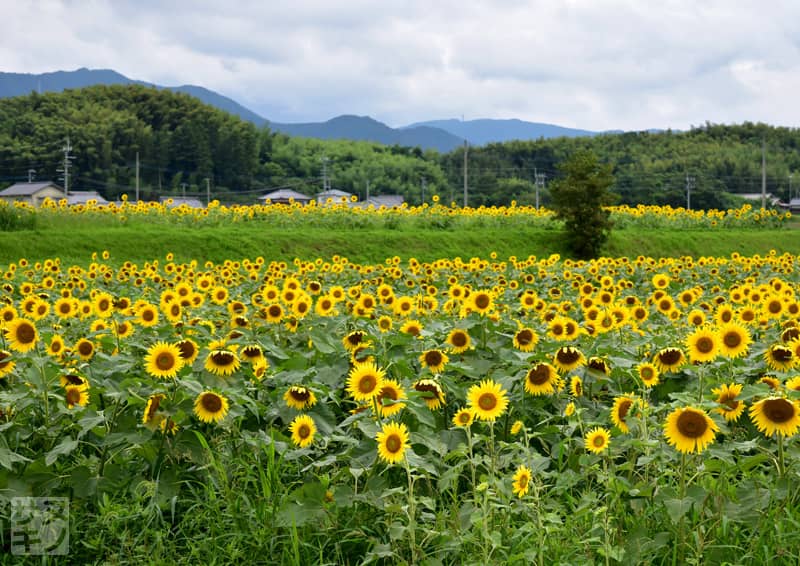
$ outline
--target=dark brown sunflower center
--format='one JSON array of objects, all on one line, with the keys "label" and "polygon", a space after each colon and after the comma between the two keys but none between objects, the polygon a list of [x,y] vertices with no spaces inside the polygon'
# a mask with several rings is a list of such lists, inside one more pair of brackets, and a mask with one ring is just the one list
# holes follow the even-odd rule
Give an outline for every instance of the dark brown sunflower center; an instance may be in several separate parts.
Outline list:
[{"label": "dark brown sunflower center", "polygon": [[769,305],[768,303],[768,308],[769,312],[773,314],[777,314],[781,312],[782,308],[782,303],[778,301],[770,301]]},{"label": "dark brown sunflower center", "polygon": [[[523,329],[516,334],[517,340],[520,345],[525,346],[531,344],[533,340],[533,334],[531,330],[527,329]],[[558,334],[562,333],[560,331],[564,329],[560,329],[558,333]],[[555,328],[553,333],[556,333]]]},{"label": "dark brown sunflower center", "polygon": [[588,365],[590,369],[593,369],[605,373],[607,372],[607,367],[604,361],[596,359],[590,360]]},{"label": "dark brown sunflower center", "polygon": [[580,358],[580,353],[576,350],[572,348],[565,348],[563,349],[559,349],[556,356],[559,362],[566,365],[570,365],[576,363]]},{"label": "dark brown sunflower center", "polygon": [[68,303],[61,303],[59,307],[59,312],[62,314],[69,314],[71,311],[71,305]]},{"label": "dark brown sunflower center", "polygon": [[280,317],[282,313],[281,311],[281,307],[278,305],[273,305],[268,308],[268,312],[269,316],[275,318]]},{"label": "dark brown sunflower center", "polygon": [[714,343],[712,339],[708,337],[704,336],[696,341],[696,347],[699,352],[703,354],[707,354],[713,352],[714,348]]},{"label": "dark brown sunflower center", "polygon": [[792,403],[785,399],[769,399],[764,402],[763,409],[763,413],[771,422],[780,424],[791,420],[795,415],[795,409]]},{"label": "dark brown sunflower center", "polygon": [[471,416],[468,412],[463,412],[459,414],[458,419],[461,424],[468,424],[470,421]]},{"label": "dark brown sunflower center", "polygon": [[772,350],[773,359],[778,362],[785,363],[791,361],[792,357],[792,351],[787,348],[778,347]]},{"label": "dark brown sunflower center", "polygon": [[397,453],[401,450],[402,446],[402,441],[397,434],[390,434],[385,440],[385,447],[387,451],[393,454]]},{"label": "dark brown sunflower center", "polygon": [[52,352],[60,352],[62,348],[62,345],[60,341],[56,341],[52,342],[50,347]]},{"label": "dark brown sunflower center", "polygon": [[624,421],[631,408],[633,403],[630,399],[625,399],[620,403],[617,414],[620,421]]},{"label": "dark brown sunflower center", "polygon": [[235,356],[231,352],[225,351],[218,351],[211,354],[211,359],[215,365],[220,366],[228,366],[233,364],[235,360]]},{"label": "dark brown sunflower center", "polygon": [[248,346],[242,349],[242,355],[248,358],[253,358],[261,356],[261,351],[259,347],[253,346]]},{"label": "dark brown sunflower center", "polygon": [[191,359],[195,355],[196,351],[194,345],[189,340],[184,340],[177,344],[180,354],[183,359]]},{"label": "dark brown sunflower center", "polygon": [[290,394],[294,400],[305,403],[310,397],[310,391],[304,388],[294,388],[290,390]]},{"label": "dark brown sunflower center", "polygon": [[357,345],[362,341],[363,335],[361,332],[356,332],[349,334],[347,337],[347,342],[353,346]]},{"label": "dark brown sunflower center", "polygon": [[531,369],[528,373],[527,377],[528,381],[534,385],[542,385],[548,382],[550,378],[550,373],[549,368],[543,364],[539,364]]},{"label": "dark brown sunflower center", "polygon": [[498,404],[498,400],[496,396],[492,393],[485,393],[480,396],[478,400],[478,404],[481,409],[485,411],[490,411],[496,408]]},{"label": "dark brown sunflower center", "polygon": [[377,380],[375,376],[371,375],[363,375],[359,380],[358,384],[358,388],[360,392],[365,394],[373,392],[377,384]]},{"label": "dark brown sunflower center", "polygon": [[718,399],[718,402],[728,407],[731,411],[736,410],[739,406],[740,402],[735,399],[735,395],[730,393],[722,396]]},{"label": "dark brown sunflower center", "polygon": [[723,337],[723,341],[727,348],[736,348],[742,343],[742,339],[741,335],[737,332],[727,332]]},{"label": "dark brown sunflower center", "polygon": [[142,311],[141,316],[142,320],[149,322],[153,321],[155,317],[155,312],[150,309],[147,309]]},{"label": "dark brown sunflower center", "polygon": [[426,352],[425,357],[426,364],[431,367],[435,367],[439,366],[442,362],[442,353],[436,350],[433,350]]},{"label": "dark brown sunflower center", "polygon": [[98,302],[98,309],[102,312],[108,310],[111,306],[109,301],[107,299],[103,299]]},{"label": "dark brown sunflower center", "polygon": [[676,364],[680,362],[682,358],[681,352],[676,349],[668,349],[663,351],[658,354],[660,362],[666,365],[672,365]]},{"label": "dark brown sunflower center", "polygon": [[653,379],[655,375],[654,372],[653,368],[647,367],[645,367],[641,369],[640,374],[641,378],[645,381],[648,381]]},{"label": "dark brown sunflower center", "polygon": [[297,431],[297,435],[302,439],[308,438],[311,434],[311,427],[306,424],[302,424],[298,427]]},{"label": "dark brown sunflower center", "polygon": [[459,348],[465,346],[467,343],[467,336],[463,333],[459,332],[452,335],[451,342],[454,346]]},{"label": "dark brown sunflower center", "polygon": [[490,299],[488,295],[484,294],[478,294],[475,299],[475,305],[480,309],[487,309],[490,303]]},{"label": "dark brown sunflower center", "polygon": [[92,343],[87,341],[83,341],[78,346],[78,350],[81,355],[87,356],[92,354],[94,348]]},{"label": "dark brown sunflower center", "polygon": [[393,387],[386,386],[381,389],[380,393],[380,397],[383,399],[393,400],[393,401],[398,399],[398,394],[397,390]]},{"label": "dark brown sunflower center", "polygon": [[214,394],[205,394],[201,399],[201,404],[204,409],[210,413],[215,413],[219,412],[222,408],[222,399],[218,395]]},{"label": "dark brown sunflower center", "polygon": [[78,404],[80,400],[81,394],[80,390],[76,388],[69,388],[66,392],[66,398],[67,402],[71,405]]},{"label": "dark brown sunflower center", "polygon": [[16,331],[16,335],[17,341],[23,344],[27,344],[32,343],[35,339],[36,334],[35,330],[33,326],[27,323],[24,323],[19,325]]},{"label": "dark brown sunflower center", "polygon": [[703,415],[690,411],[686,411],[681,414],[677,420],[677,428],[682,436],[690,438],[698,438],[704,435],[708,428],[708,423]]},{"label": "dark brown sunflower center", "polygon": [[163,352],[157,356],[156,361],[156,366],[161,370],[169,370],[173,368],[175,364],[175,360],[172,354],[167,352]]},{"label": "dark brown sunflower center", "polygon": [[423,394],[422,397],[426,399],[431,399],[439,397],[439,388],[435,384],[431,383],[427,383],[421,382],[414,385],[415,390]]},{"label": "dark brown sunflower center", "polygon": [[605,444],[605,439],[604,437],[600,435],[596,435],[593,439],[592,443],[594,447],[599,448],[603,447]]}]

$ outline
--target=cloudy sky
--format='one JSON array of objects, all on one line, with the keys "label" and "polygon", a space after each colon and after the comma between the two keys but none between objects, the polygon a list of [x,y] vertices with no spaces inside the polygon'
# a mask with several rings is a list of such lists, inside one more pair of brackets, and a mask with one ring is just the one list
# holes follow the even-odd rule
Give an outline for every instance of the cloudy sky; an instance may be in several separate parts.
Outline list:
[{"label": "cloudy sky", "polygon": [[162,0],[0,0],[4,24],[0,40],[0,71],[34,73],[80,68],[110,68],[132,78],[167,86],[197,84],[227,95],[270,120],[287,122],[320,121],[345,113],[371,116],[394,127],[436,118],[514,118],[593,130],[665,128],[685,129],[708,121],[718,123],[764,122],[781,126],[800,127],[800,2],[793,0],[290,0]]}]

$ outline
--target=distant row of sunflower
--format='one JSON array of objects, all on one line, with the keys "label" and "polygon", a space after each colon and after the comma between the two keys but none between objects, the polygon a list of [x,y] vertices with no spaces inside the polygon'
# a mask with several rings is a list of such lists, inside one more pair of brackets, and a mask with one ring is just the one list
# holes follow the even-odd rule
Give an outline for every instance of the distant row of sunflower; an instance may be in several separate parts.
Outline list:
[{"label": "distant row of sunflower", "polygon": [[[547,422],[559,422],[565,437],[547,440],[602,455],[638,436],[685,453],[700,453],[724,437],[743,439],[795,436],[800,426],[800,375],[800,303],[796,257],[790,254],[747,257],[654,259],[643,257],[578,262],[552,257],[444,259],[429,263],[392,257],[379,264],[356,264],[342,257],[285,263],[256,258],[213,263],[177,262],[172,256],[138,265],[128,262],[114,265],[104,252],[86,266],[65,266],[57,258],[31,264],[25,258],[5,267],[0,298],[0,417],[7,435],[57,418],[76,424],[83,412],[105,415],[110,399],[116,400],[115,424],[134,414],[139,428],[172,439],[198,427],[223,434],[264,421],[309,454],[344,449],[319,431],[337,431],[374,444],[377,457],[390,464],[402,462],[415,441],[440,431],[468,431],[484,425],[521,448],[514,474],[514,492],[524,496],[531,475],[524,458],[536,451],[526,436]],[[22,459],[42,458],[33,443],[16,447]],[[369,436],[351,424],[360,420],[375,424]],[[49,401],[61,400],[55,411]]]},{"label": "distant row of sunflower", "polygon": [[[225,206],[215,199],[202,209],[167,200],[163,202],[129,202],[125,194],[120,203],[99,204],[95,201],[69,206],[65,198],[58,202],[47,198],[39,209],[23,202],[17,202],[12,205],[34,214],[98,215],[123,220],[134,218],[183,217],[197,221],[210,218],[236,222],[258,220],[281,222],[296,216],[304,218],[313,217],[318,221],[326,217],[383,217],[387,216],[403,218],[494,218],[506,220],[516,218],[535,223],[551,221],[554,217],[553,211],[543,207],[537,208],[530,205],[519,205],[514,201],[508,206],[459,207],[455,201],[445,206],[435,194],[431,203],[414,206],[404,203],[396,207],[378,206],[353,206],[349,201],[317,203],[313,200],[307,204],[296,202]],[[721,210],[692,210],[679,207],[647,205],[606,207],[618,226],[671,227],[712,229],[717,228],[780,227],[791,218],[791,213],[768,209],[755,209],[748,204],[735,209]]]}]

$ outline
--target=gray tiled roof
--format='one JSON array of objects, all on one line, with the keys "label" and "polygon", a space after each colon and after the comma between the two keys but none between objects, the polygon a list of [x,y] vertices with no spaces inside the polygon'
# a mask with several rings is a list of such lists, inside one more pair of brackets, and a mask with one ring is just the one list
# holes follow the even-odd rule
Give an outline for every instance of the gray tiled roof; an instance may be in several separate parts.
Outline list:
[{"label": "gray tiled roof", "polygon": [[17,183],[7,188],[0,192],[0,196],[30,196],[45,188],[51,186],[63,192],[62,188],[54,183],[50,182],[36,182],[32,183]]}]

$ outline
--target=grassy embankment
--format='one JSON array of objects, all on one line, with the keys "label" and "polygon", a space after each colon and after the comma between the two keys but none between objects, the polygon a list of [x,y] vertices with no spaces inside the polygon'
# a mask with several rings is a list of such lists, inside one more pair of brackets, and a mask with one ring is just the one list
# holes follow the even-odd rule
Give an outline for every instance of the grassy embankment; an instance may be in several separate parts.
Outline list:
[{"label": "grassy embankment", "polygon": [[[86,223],[61,228],[51,227],[3,233],[0,237],[0,264],[7,264],[24,257],[34,261],[57,256],[67,263],[86,263],[93,252],[108,250],[114,260],[142,262],[173,252],[178,260],[220,260],[262,257],[268,260],[327,258],[337,254],[358,262],[378,262],[395,255],[405,259],[412,257],[425,261],[448,257],[485,257],[494,250],[499,258],[536,256],[541,257],[556,253],[568,258],[561,231],[516,225],[512,230],[493,227],[472,227],[468,229],[421,229],[411,226],[393,229],[371,228],[334,229],[305,226],[272,228],[262,223],[200,226],[137,223],[125,226],[98,226]],[[736,251],[744,255],[765,254],[774,249],[778,252],[800,252],[800,229],[730,229],[711,231],[687,230],[649,230],[629,228],[614,231],[606,247],[606,255],[616,257],[645,255],[653,257],[704,256],[726,256]]]}]

